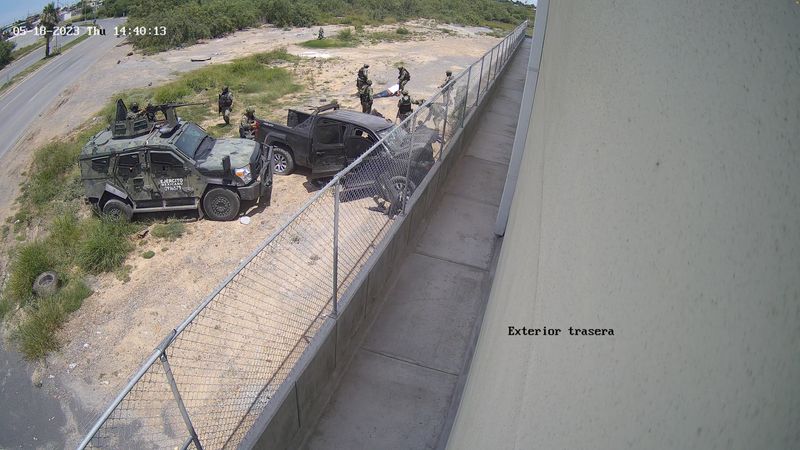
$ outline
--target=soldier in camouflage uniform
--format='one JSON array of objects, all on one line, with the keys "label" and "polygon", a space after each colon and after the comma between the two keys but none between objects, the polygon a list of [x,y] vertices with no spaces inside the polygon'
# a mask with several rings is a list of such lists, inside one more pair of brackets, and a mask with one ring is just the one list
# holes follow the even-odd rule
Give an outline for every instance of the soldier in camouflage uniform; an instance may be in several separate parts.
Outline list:
[{"label": "soldier in camouflage uniform", "polygon": [[253,106],[248,106],[241,120],[239,130],[239,134],[241,138],[251,139],[255,138],[255,126],[256,119],[254,114],[255,110]]},{"label": "soldier in camouflage uniform", "polygon": [[454,79],[453,75],[451,70],[446,70],[446,77],[442,84],[438,86],[440,89],[444,89],[444,96],[445,104],[449,104],[451,99],[451,90]]},{"label": "soldier in camouflage uniform", "polygon": [[368,79],[368,74],[369,64],[364,64],[359,70],[357,74],[357,88],[359,93],[364,85]]},{"label": "soldier in camouflage uniform", "polygon": [[232,109],[233,100],[233,96],[228,87],[229,86],[224,86],[222,91],[218,97],[218,114],[222,114],[224,120],[226,124],[230,125],[230,113]]},{"label": "soldier in camouflage uniform", "polygon": [[129,119],[134,119],[138,118],[141,113],[138,102],[133,102],[130,107],[127,114],[126,118]]},{"label": "soldier in camouflage uniform", "polygon": [[406,85],[411,79],[409,71],[402,65],[398,67],[399,74],[398,76],[399,92],[404,91]]},{"label": "soldier in camouflage uniform", "polygon": [[363,113],[371,113],[373,104],[373,99],[372,80],[366,80],[359,92],[359,95]]},{"label": "soldier in camouflage uniform", "polygon": [[320,27],[318,33],[318,40],[323,40],[325,36],[324,33],[324,31],[322,27]]},{"label": "soldier in camouflage uniform", "polygon": [[397,117],[401,122],[407,118],[413,111],[412,104],[420,105],[424,103],[424,99],[414,100],[411,98],[407,90],[403,90],[401,93],[401,97],[398,102],[398,110]]}]

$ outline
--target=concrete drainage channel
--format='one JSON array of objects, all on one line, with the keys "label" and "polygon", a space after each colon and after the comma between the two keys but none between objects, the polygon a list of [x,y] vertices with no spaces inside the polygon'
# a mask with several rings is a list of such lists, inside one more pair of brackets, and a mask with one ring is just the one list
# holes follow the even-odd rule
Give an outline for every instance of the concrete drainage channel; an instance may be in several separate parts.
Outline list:
[{"label": "concrete drainage channel", "polygon": [[[407,214],[397,216],[383,240],[339,301],[338,318],[329,316],[282,386],[270,400],[269,404],[243,440],[240,447],[263,449],[300,448],[314,428],[354,355],[369,325],[374,319],[395,276],[394,270],[412,249],[419,231],[423,229],[430,208],[441,194],[449,172],[461,155],[465,145],[472,137],[470,124],[479,119],[487,102],[481,100],[464,118],[462,126],[452,136],[443,151],[444,156],[434,166],[409,200]],[[502,67],[495,74],[496,81],[524,37],[524,32],[508,53]],[[496,84],[492,83],[481,99],[492,94]]]}]

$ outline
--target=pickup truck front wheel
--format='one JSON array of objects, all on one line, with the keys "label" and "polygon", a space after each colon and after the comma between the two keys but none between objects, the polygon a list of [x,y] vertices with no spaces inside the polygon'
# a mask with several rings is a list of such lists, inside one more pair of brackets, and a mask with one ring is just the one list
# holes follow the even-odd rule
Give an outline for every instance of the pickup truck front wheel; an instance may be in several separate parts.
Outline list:
[{"label": "pickup truck front wheel", "polygon": [[294,162],[291,153],[285,149],[280,147],[275,147],[273,150],[273,173],[279,175],[288,175],[292,173],[294,169]]},{"label": "pickup truck front wheel", "polygon": [[203,200],[203,208],[207,217],[212,220],[219,221],[229,221],[235,219],[238,214],[240,207],[240,200],[237,194],[225,188],[214,188],[207,192]]}]

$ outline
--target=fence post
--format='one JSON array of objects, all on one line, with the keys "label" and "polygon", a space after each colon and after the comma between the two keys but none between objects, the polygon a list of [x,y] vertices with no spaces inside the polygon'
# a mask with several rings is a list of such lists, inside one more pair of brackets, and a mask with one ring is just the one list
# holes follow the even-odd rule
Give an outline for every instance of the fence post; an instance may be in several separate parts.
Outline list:
[{"label": "fence post", "polygon": [[332,276],[333,288],[332,306],[333,310],[333,318],[338,318],[338,271],[339,221],[339,201],[341,189],[341,180],[338,179],[334,187],[334,223],[333,246],[333,272]]},{"label": "fence post", "polygon": [[463,128],[465,121],[466,112],[468,100],[470,81],[471,83],[471,72],[472,66],[470,66],[468,70],[466,88],[462,110],[461,117],[461,128]]},{"label": "fence post", "polygon": [[481,87],[483,72],[484,67],[485,55],[481,57],[481,66],[479,74],[479,79],[478,77],[479,82],[477,87],[476,98],[475,106],[477,106],[480,100]]},{"label": "fence post", "polygon": [[166,347],[162,347],[162,352],[159,358],[164,369],[166,377],[169,383],[175,400],[182,416],[185,424],[191,436],[191,441],[193,441],[197,450],[202,450],[203,448],[200,442],[187,411],[177,386],[166,355]]},{"label": "fence post", "polygon": [[486,90],[491,86],[491,76],[493,61],[494,51],[494,47],[491,51],[490,56],[490,61],[488,66]]},{"label": "fence post", "polygon": [[[445,104],[444,117],[444,121],[442,131],[442,140],[440,152],[440,159],[443,159],[444,155],[444,150],[446,143],[446,136],[447,126],[449,114],[449,106],[450,102],[446,101]],[[449,89],[453,88],[451,86]]]},{"label": "fence post", "polygon": [[402,202],[402,213],[405,217],[408,200],[412,194],[409,190],[409,185],[411,184],[410,175],[412,160],[413,147],[412,143],[415,130],[417,117],[416,116],[418,110],[412,114],[410,118],[411,120],[409,127],[410,133],[407,146],[408,152],[408,160],[404,186],[400,201]]}]

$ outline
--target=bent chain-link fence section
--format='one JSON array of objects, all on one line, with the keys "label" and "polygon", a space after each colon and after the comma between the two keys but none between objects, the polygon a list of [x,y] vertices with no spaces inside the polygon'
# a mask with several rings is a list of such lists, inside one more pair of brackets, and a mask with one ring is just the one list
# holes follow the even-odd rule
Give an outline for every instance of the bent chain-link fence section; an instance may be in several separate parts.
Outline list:
[{"label": "bent chain-link fence section", "polygon": [[384,237],[396,215],[405,213],[406,204],[436,161],[447,157],[447,144],[464,125],[465,118],[478,106],[524,36],[527,25],[526,21],[398,125],[384,133],[377,142],[364,142],[370,149],[331,180],[286,223],[259,246],[199,307],[158,346],[81,442],[78,448],[182,448],[211,449],[236,447],[288,375],[328,315],[336,317],[338,296],[348,288]]}]

